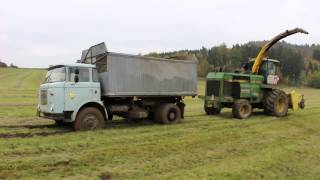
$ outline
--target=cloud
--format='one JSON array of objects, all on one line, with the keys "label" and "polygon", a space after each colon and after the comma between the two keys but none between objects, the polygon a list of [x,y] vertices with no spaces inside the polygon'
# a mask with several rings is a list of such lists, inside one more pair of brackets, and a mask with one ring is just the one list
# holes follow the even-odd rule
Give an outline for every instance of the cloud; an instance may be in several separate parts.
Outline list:
[{"label": "cloud", "polygon": [[290,36],[287,41],[300,44],[311,43],[318,43],[320,38],[317,32],[320,31],[318,23],[319,17],[317,10],[320,4],[316,1],[287,0],[283,1],[271,0],[267,1],[253,0],[234,1],[230,0],[221,1],[203,0],[193,1],[189,0],[181,1],[159,0],[152,1],[144,0],[138,0],[132,1],[128,0],[108,1],[90,0],[46,1],[34,0],[24,1],[11,0],[2,3],[0,9],[0,58],[24,67],[46,67],[51,64],[62,63],[71,63],[80,57],[81,50],[100,42],[105,41],[110,51],[137,54],[158,51],[166,51],[184,49],[196,49],[202,46],[210,47],[224,42],[230,45],[237,43],[243,43],[253,40],[265,40],[270,38],[286,29],[298,26],[305,28],[310,31],[310,36]]}]

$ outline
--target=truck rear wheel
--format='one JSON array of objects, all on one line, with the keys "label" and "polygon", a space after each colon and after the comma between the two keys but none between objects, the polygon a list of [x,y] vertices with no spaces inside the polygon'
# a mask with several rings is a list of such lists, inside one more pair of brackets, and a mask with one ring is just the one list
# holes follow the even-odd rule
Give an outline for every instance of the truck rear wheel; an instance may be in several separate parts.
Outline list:
[{"label": "truck rear wheel", "polygon": [[155,112],[155,117],[156,121],[165,124],[171,124],[178,123],[181,119],[181,111],[179,107],[177,105],[173,104],[169,103],[171,104],[166,104],[160,105],[157,109],[156,114]]},{"label": "truck rear wheel", "polygon": [[99,129],[104,127],[105,126],[105,122],[103,114],[97,108],[91,107],[87,107],[83,109],[82,109],[77,116],[75,121],[74,124],[74,128],[76,131],[89,130]]},{"label": "truck rear wheel", "polygon": [[282,91],[277,89],[269,92],[268,93],[264,101],[264,109],[267,114],[279,117],[286,116],[288,111],[289,101],[287,95]]},{"label": "truck rear wheel", "polygon": [[245,119],[249,117],[250,117],[250,116],[252,112],[252,107],[249,101],[245,99],[238,99],[240,100],[236,100],[232,108],[232,113],[235,118],[241,119]]}]

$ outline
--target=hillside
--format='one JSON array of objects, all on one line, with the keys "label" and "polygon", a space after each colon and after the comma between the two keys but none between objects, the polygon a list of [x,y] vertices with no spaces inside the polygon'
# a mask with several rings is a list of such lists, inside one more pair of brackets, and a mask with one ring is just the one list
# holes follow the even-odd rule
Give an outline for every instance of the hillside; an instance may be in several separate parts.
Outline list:
[{"label": "hillside", "polygon": [[[119,119],[115,121],[106,128],[98,131],[80,132],[73,132],[70,127],[56,127],[52,121],[35,117],[35,112],[37,101],[37,90],[45,71],[41,70],[25,69],[0,69],[0,154],[2,163],[0,163],[0,179],[59,179],[63,178],[74,179],[168,179],[266,179],[315,179],[320,176],[319,156],[320,146],[320,123],[319,119],[320,105],[319,90],[307,88],[297,88],[305,94],[307,105],[305,110],[294,113],[290,112],[289,116],[282,118],[277,118],[264,115],[260,112],[256,112],[250,119],[242,121],[233,119],[229,110],[224,110],[220,116],[207,116],[202,109],[203,103],[199,98],[186,98],[186,117],[183,122],[175,125],[165,125],[153,124],[148,121],[134,122],[125,122]],[[204,80],[199,80],[199,93],[204,94]]]}]

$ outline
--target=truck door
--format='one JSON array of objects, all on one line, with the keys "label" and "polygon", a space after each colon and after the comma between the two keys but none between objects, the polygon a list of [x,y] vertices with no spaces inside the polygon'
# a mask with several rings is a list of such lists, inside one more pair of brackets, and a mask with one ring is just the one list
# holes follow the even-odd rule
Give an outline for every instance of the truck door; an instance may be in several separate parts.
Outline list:
[{"label": "truck door", "polygon": [[[93,82],[92,79],[92,68],[78,67],[69,67],[68,70],[68,80],[65,85],[65,111],[73,111],[76,109],[85,102],[98,100],[100,97],[100,86],[98,82]],[[78,82],[75,81],[76,71],[78,71]]]}]

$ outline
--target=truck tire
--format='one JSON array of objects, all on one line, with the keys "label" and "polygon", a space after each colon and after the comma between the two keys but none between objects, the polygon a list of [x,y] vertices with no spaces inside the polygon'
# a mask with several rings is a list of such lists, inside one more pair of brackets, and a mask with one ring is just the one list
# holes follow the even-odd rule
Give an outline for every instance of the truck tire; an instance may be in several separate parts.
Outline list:
[{"label": "truck tire", "polygon": [[249,101],[245,99],[239,99],[238,101],[237,99],[233,105],[232,109],[232,113],[235,118],[241,119],[245,119],[249,117],[252,113],[252,107]]},{"label": "truck tire", "polygon": [[264,109],[266,114],[275,116],[280,117],[286,116],[288,111],[289,101],[287,95],[282,91],[277,89],[269,92],[267,94],[264,100]]},{"label": "truck tire", "polygon": [[158,107],[156,112],[155,115],[156,122],[162,123],[165,124],[174,124],[180,122],[181,118],[181,111],[179,107],[177,105],[173,104],[169,103],[171,104],[163,104]]},{"label": "truck tire", "polygon": [[207,115],[215,115],[220,114],[221,110],[221,108],[207,107],[205,107],[205,111]]},{"label": "truck tire", "polygon": [[92,107],[86,107],[79,112],[74,123],[74,129],[77,131],[81,131],[98,129],[106,127],[105,126],[105,122],[104,117],[100,110],[96,108]]}]

